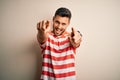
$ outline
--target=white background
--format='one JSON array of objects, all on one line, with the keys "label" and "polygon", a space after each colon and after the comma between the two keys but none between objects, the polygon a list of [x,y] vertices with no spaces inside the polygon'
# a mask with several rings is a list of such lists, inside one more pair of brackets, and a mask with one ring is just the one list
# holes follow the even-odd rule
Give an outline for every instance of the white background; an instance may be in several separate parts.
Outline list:
[{"label": "white background", "polygon": [[71,31],[71,27],[75,27],[78,31],[79,29],[83,35],[83,40],[80,47],[77,50],[76,58],[76,62],[77,80],[120,80],[120,26],[120,0],[0,0],[0,80],[39,80],[41,61],[39,46],[37,42],[36,37],[37,32],[36,27],[37,22],[38,22],[45,19],[52,20],[52,18],[57,8],[62,7],[66,7],[70,9],[72,13],[72,18],[70,26],[68,28],[69,33]]}]

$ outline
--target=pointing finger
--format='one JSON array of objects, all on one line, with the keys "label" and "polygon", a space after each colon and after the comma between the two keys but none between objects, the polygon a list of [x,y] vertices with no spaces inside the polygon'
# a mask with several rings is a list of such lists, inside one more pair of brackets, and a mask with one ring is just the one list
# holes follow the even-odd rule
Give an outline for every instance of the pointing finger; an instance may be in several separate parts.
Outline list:
[{"label": "pointing finger", "polygon": [[72,30],[71,34],[72,38],[75,34],[75,30],[72,26],[71,30]]},{"label": "pointing finger", "polygon": [[75,28],[72,27],[72,32],[75,33]]},{"label": "pointing finger", "polygon": [[44,23],[43,28],[45,31],[46,27],[46,21],[44,19]]},{"label": "pointing finger", "polygon": [[44,19],[42,22],[42,29],[45,30],[46,28],[45,24],[46,22]]},{"label": "pointing finger", "polygon": [[44,25],[44,21],[42,21],[41,24],[41,29],[42,29]]},{"label": "pointing finger", "polygon": [[46,28],[48,28],[50,25],[50,21],[47,20],[46,24]]}]

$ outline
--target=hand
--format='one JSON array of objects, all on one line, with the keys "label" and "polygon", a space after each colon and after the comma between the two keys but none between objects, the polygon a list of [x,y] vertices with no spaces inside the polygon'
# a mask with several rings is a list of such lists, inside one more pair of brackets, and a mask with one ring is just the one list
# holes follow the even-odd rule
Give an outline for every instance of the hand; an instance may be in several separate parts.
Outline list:
[{"label": "hand", "polygon": [[49,33],[48,33],[50,30],[50,21],[47,20],[47,21],[44,20],[40,22],[37,24],[38,35],[37,33],[37,38],[39,42],[39,43],[43,43],[47,40]]},{"label": "hand", "polygon": [[73,28],[71,28],[72,31],[70,36],[70,40],[71,44],[75,47],[78,47],[79,46],[81,41],[82,41],[82,37],[79,32],[78,32]]},{"label": "hand", "polygon": [[44,20],[40,22],[37,24],[37,30],[42,34],[46,33],[50,31],[50,21],[47,20],[47,21]]}]

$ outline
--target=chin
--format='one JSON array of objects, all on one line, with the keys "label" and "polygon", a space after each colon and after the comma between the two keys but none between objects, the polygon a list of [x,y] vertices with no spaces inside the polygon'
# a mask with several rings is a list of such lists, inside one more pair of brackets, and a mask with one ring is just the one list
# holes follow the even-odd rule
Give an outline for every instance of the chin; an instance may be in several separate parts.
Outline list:
[{"label": "chin", "polygon": [[61,34],[54,34],[57,36],[63,35]]}]

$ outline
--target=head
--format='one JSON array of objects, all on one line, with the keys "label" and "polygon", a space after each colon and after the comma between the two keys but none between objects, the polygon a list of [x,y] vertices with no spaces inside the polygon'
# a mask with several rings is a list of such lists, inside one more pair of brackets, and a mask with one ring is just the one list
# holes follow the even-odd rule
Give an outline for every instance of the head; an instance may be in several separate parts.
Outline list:
[{"label": "head", "polygon": [[53,18],[53,31],[56,36],[59,36],[65,32],[69,24],[70,24],[71,14],[70,10],[66,8],[60,7],[62,8],[57,9]]}]

